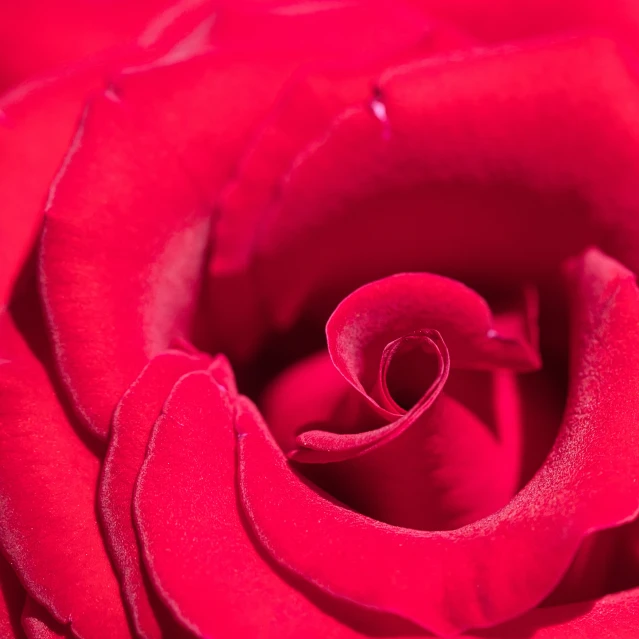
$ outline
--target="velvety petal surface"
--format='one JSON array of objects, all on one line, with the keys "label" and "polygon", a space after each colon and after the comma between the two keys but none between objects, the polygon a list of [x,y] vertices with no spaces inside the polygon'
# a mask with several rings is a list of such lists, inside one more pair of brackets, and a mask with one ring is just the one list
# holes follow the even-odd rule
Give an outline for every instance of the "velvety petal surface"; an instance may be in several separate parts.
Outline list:
[{"label": "velvety petal surface", "polygon": [[[48,191],[76,131],[88,98],[101,89],[107,88],[123,66],[149,64],[179,53],[184,42],[203,19],[201,3],[184,0],[158,18],[141,37],[140,45],[110,52],[95,59],[84,60],[49,75],[25,82],[0,98],[0,198],[3,208],[0,229],[2,248],[0,252],[0,306],[6,303],[16,276],[34,242],[40,225]],[[38,13],[32,2],[18,5],[3,6],[0,11],[16,12],[16,19],[26,11],[34,13],[34,19],[43,19],[44,15]],[[81,3],[69,2],[62,12],[80,9]],[[67,45],[77,45],[81,37],[63,37]],[[0,16],[0,29],[6,29],[13,20],[4,21]],[[25,30],[21,29],[12,34],[24,40]],[[39,60],[44,63],[51,63],[51,58]],[[191,54],[195,45],[192,41],[189,45]],[[200,38],[199,47],[205,45]],[[47,19],[48,27],[53,24]]]},{"label": "velvety petal surface", "polygon": [[[23,93],[17,91],[0,98],[0,196],[4,213],[0,218],[0,236],[2,240],[2,250],[0,254],[0,305],[5,305],[18,272],[32,247],[39,229],[48,188],[71,140],[81,113],[85,96],[102,82],[100,76],[92,72],[61,79],[52,85],[47,83],[25,88]],[[42,139],[47,141],[45,145],[41,144]]]},{"label": "velvety petal surface", "polygon": [[[338,461],[377,447],[409,429],[420,419],[430,419],[426,413],[444,387],[451,368],[480,369],[517,368],[530,371],[540,365],[539,356],[534,347],[516,330],[509,335],[498,333],[488,305],[478,294],[456,281],[430,274],[401,274],[366,285],[349,296],[340,304],[329,320],[326,329],[329,353],[336,367],[349,383],[366,398],[377,411],[391,422],[384,427],[353,433],[314,429],[301,433],[297,439],[299,449],[294,451],[295,457],[305,461]],[[424,360],[426,353],[418,354],[423,363],[413,358],[404,362],[399,386],[412,386],[410,406],[403,408],[396,404],[389,389],[391,375],[399,352],[412,342],[419,343],[422,350],[426,347],[438,355],[437,373],[430,381]],[[422,425],[422,429],[432,432],[439,431]],[[417,380],[423,378],[421,390]],[[508,329],[508,323],[502,322],[503,328]]]},{"label": "velvety petal surface", "polygon": [[463,634],[470,639],[576,639],[632,639],[636,634],[636,629],[639,622],[639,589],[632,589],[603,597],[598,600],[534,610],[514,621],[487,631]]},{"label": "velvety petal surface", "polygon": [[[290,458],[301,463],[294,467],[330,494],[357,511],[378,520],[415,529],[439,530],[459,527],[498,510],[513,496],[518,486],[521,464],[521,407],[514,376],[505,370],[480,385],[479,390],[487,395],[483,402],[492,420],[487,423],[459,400],[444,392],[428,410],[404,432],[382,442],[377,448],[358,454],[351,449],[341,462],[335,455],[323,456],[298,454],[296,434],[319,424],[336,433],[343,427],[353,430],[379,427],[370,409],[336,371],[327,355],[315,356],[292,367],[270,386],[262,402],[266,422],[284,451],[294,451]],[[460,397],[469,386],[461,376],[454,384]],[[471,377],[471,391],[477,384],[477,378]]]},{"label": "velvety petal surface", "polygon": [[[571,263],[568,278],[572,302],[572,366],[569,401],[562,427],[551,453],[538,473],[512,501],[495,514],[454,531],[426,533],[385,525],[352,512],[312,490],[294,474],[262,422],[248,414],[238,420],[239,478],[242,505],[256,535],[271,558],[322,589],[365,606],[395,612],[442,636],[471,628],[489,626],[521,614],[541,601],[555,587],[587,533],[632,521],[639,509],[639,495],[633,478],[638,474],[637,459],[632,453],[639,439],[636,427],[639,408],[633,389],[639,382],[639,292],[630,271],[594,250]],[[322,536],[309,543],[309,529]],[[267,485],[260,479],[266,475],[270,480]]]},{"label": "velvety petal surface", "polygon": [[[463,280],[476,288],[487,283],[497,286],[550,277],[562,260],[597,239],[606,251],[635,268],[638,204],[634,184],[639,162],[639,98],[634,68],[626,59],[627,50],[606,39],[581,37],[560,41],[538,42],[524,46],[467,50],[392,67],[377,76],[375,93],[349,108],[334,111],[329,124],[309,142],[303,142],[279,181],[269,206],[263,209],[252,249],[253,271],[262,314],[268,313],[276,327],[286,328],[310,308],[324,317],[349,292],[361,284],[396,272],[421,271],[440,273]],[[292,264],[305,264],[303,269],[290,268]]]},{"label": "velvety petal surface", "polygon": [[25,597],[25,593],[14,572],[4,558],[0,555],[0,636],[8,639],[12,639],[20,637],[20,615]]},{"label": "velvety petal surface", "polygon": [[[310,37],[297,44],[300,51],[272,52],[258,63],[254,53],[218,51],[186,62],[120,77],[109,93],[92,104],[71,148],[48,211],[41,252],[43,290],[54,335],[59,364],[78,409],[93,431],[104,436],[115,403],[149,357],[165,348],[173,336],[189,324],[185,317],[199,291],[196,282],[208,240],[211,202],[230,173],[257,122],[270,108],[282,84],[302,62],[332,54],[317,45],[318,30],[307,29]],[[339,6],[331,8],[333,29],[355,24],[347,6],[342,12]],[[296,19],[283,17],[292,35],[296,33]],[[95,356],[88,362],[83,354],[89,343]],[[130,210],[153,211],[153,215],[129,215]],[[273,48],[273,40],[261,41],[267,51]],[[355,33],[370,35],[371,30],[361,26]],[[343,39],[332,55],[344,53]],[[384,25],[378,20],[372,28],[376,34]],[[91,287],[85,286],[90,271]]]},{"label": "velvety petal surface", "polygon": [[484,42],[505,42],[531,38],[550,37],[568,33],[587,31],[602,31],[634,43],[639,25],[639,12],[635,3],[630,0],[615,0],[605,3],[595,0],[566,0],[560,4],[550,0],[542,0],[532,3],[521,0],[487,0],[479,4],[471,0],[410,0],[413,5],[421,7],[434,17],[449,20]]},{"label": "velvety petal surface", "polygon": [[[160,414],[164,403],[174,385],[181,376],[196,370],[206,369],[212,361],[206,355],[191,355],[178,351],[171,351],[155,356],[120,400],[113,419],[109,446],[104,463],[99,492],[99,507],[111,556],[120,578],[124,598],[130,608],[138,635],[149,639],[161,637],[163,630],[173,636],[180,636],[180,629],[155,598],[147,594],[132,517],[132,504],[135,480],[144,460],[148,439],[154,423]],[[214,367],[220,368],[220,362],[215,362]]]},{"label": "velvety petal surface", "polygon": [[[219,342],[240,358],[251,353],[268,324],[251,269],[251,263],[264,215],[281,188],[291,167],[296,165],[303,157],[299,150],[322,144],[336,114],[352,106],[368,105],[384,128],[387,124],[384,107],[373,87],[379,74],[390,63],[401,63],[458,48],[475,44],[448,24],[417,16],[412,16],[395,3],[392,8],[381,4],[372,12],[370,5],[365,5],[365,15],[357,17],[355,9],[350,12],[356,18],[349,37],[344,39],[344,45],[353,48],[347,52],[348,65],[342,58],[339,65],[324,64],[314,68],[304,68],[294,75],[283,91],[272,113],[248,148],[232,179],[222,193],[219,203],[219,216],[215,227],[216,249],[212,256],[210,281],[212,313]],[[379,34],[375,26],[379,18],[386,26]],[[366,44],[368,38],[375,41],[374,48]],[[236,312],[236,308],[245,308],[245,312]],[[314,37],[323,32],[317,28]],[[400,43],[393,39],[400,34]]]},{"label": "velvety petal surface", "polygon": [[22,627],[24,634],[29,639],[72,639],[74,636],[69,627],[55,621],[45,609],[28,596],[22,611]]},{"label": "velvety petal surface", "polygon": [[105,437],[116,402],[150,357],[167,348],[172,338],[188,332],[198,296],[200,271],[209,235],[209,212],[175,157],[151,136],[139,134],[125,104],[103,97],[94,102],[76,136],[47,214],[40,249],[40,281],[60,371],[80,414],[95,434]]},{"label": "velvety petal surface", "polygon": [[373,371],[377,372],[378,365],[388,344],[419,330],[433,330],[440,333],[450,354],[451,366],[455,368],[485,369],[510,368],[530,370],[540,367],[540,360],[532,345],[515,335],[502,335],[495,329],[495,323],[488,305],[480,295],[457,281],[431,274],[413,273],[397,275],[365,285],[343,300],[329,319],[326,328],[328,349],[335,366],[356,389],[363,391],[371,387],[374,380],[361,378]]},{"label": "velvety petal surface", "polygon": [[235,437],[233,426],[236,416],[255,410],[243,398],[234,406],[233,397],[206,372],[196,372],[184,376],[175,387],[165,406],[163,415],[155,424],[146,459],[138,480],[135,502],[135,515],[144,558],[154,585],[162,598],[178,617],[199,636],[274,637],[356,637],[361,635],[311,603],[296,585],[291,585],[259,554],[245,528],[237,504],[234,461]]},{"label": "velvety petal surface", "polygon": [[122,0],[108,3],[62,0],[56,4],[55,11],[38,0],[29,0],[19,3],[4,3],[0,9],[0,91],[29,78],[88,57],[95,57],[108,52],[111,56],[133,46],[155,16],[173,5],[180,4],[169,0],[147,0],[132,5]]},{"label": "velvety petal surface", "polygon": [[2,549],[30,596],[43,606],[60,622],[69,623],[79,639],[110,639],[130,636],[118,586],[103,544],[95,512],[95,493],[98,479],[99,459],[82,442],[61,406],[44,369],[22,340],[5,313],[0,319],[0,343],[2,362],[0,374],[0,542]]}]

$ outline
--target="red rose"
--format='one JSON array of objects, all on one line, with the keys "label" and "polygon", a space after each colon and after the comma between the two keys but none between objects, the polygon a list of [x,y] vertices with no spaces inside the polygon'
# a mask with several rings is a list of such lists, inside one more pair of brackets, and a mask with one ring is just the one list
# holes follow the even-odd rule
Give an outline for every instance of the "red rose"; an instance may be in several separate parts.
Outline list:
[{"label": "red rose", "polygon": [[635,637],[639,624],[639,293],[633,273],[639,269],[639,90],[635,53],[639,11],[624,0],[522,3],[461,1],[379,2],[165,3],[96,21],[89,10],[60,13],[36,48],[21,48],[15,19],[0,59],[5,86],[27,78],[0,97],[3,162],[0,168],[0,294],[6,306],[0,322],[0,636],[97,639],[181,637],[322,638],[453,636],[497,639]]}]

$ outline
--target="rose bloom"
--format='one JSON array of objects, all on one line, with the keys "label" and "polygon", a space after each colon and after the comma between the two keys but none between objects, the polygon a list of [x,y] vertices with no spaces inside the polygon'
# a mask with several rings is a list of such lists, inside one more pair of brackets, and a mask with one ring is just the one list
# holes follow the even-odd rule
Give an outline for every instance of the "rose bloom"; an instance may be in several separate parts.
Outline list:
[{"label": "rose bloom", "polygon": [[639,7],[630,0],[397,0],[105,2],[23,0],[0,7],[0,634],[1,638],[156,639],[330,639],[440,637],[503,639],[639,638],[639,294],[634,273],[639,271]]}]

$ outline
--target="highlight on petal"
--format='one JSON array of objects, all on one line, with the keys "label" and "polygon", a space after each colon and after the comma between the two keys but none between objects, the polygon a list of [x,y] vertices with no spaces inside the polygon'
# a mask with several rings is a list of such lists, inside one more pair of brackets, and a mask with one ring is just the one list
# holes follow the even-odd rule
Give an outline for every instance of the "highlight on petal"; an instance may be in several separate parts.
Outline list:
[{"label": "highlight on petal", "polygon": [[237,505],[234,461],[235,437],[233,426],[237,414],[241,420],[246,400],[241,400],[235,405],[233,397],[206,372],[194,372],[182,377],[175,387],[154,427],[145,462],[139,475],[134,503],[136,524],[145,562],[153,585],[164,602],[185,625],[200,636],[274,636],[292,639],[302,636],[314,638],[328,637],[338,639],[365,636],[348,627],[310,602],[296,585],[291,585],[259,554],[246,530]]},{"label": "highlight on petal", "polygon": [[[87,95],[104,81],[97,72],[83,72],[70,77],[57,78],[55,82],[32,85],[3,96],[0,100],[0,197],[4,212],[0,219],[0,236],[3,240],[0,255],[0,307],[7,304],[13,284],[37,237],[49,186],[72,139]],[[47,141],[46,145],[40,144],[43,139]]]},{"label": "highlight on petal", "polygon": [[124,599],[129,608],[137,633],[148,639],[159,639],[165,631],[176,637],[184,632],[167,613],[152,592],[148,594],[144,579],[132,515],[132,506],[135,481],[144,460],[148,440],[154,423],[160,414],[164,403],[174,385],[181,376],[197,370],[205,370],[212,362],[207,355],[191,355],[178,351],[167,351],[154,357],[123,396],[116,409],[112,423],[110,441],[103,467],[98,497],[98,504],[110,553],[121,582]]},{"label": "highlight on petal", "polygon": [[[125,104],[102,98],[92,103],[48,209],[40,249],[40,281],[58,364],[64,381],[73,398],[75,407],[93,433],[105,438],[116,402],[150,357],[167,348],[174,336],[188,334],[199,291],[198,283],[209,236],[209,213],[177,159],[152,137],[140,135]],[[152,215],[141,213],[131,216],[130,211],[153,211]]]},{"label": "highlight on petal", "polygon": [[28,596],[22,611],[22,627],[27,639],[73,639],[74,636],[69,627],[55,621],[45,609]]},{"label": "highlight on petal", "polygon": [[19,577],[27,593],[61,623],[70,623],[76,636],[109,639],[131,636],[120,596],[119,587],[104,547],[95,512],[95,494],[99,470],[99,459],[80,439],[60,404],[44,369],[19,335],[8,315],[0,316],[0,478],[0,547]]},{"label": "highlight on petal", "polygon": [[[586,535],[633,520],[639,511],[639,490],[634,479],[639,471],[639,459],[633,452],[639,445],[639,401],[634,390],[639,383],[639,291],[630,271],[596,251],[589,251],[569,265],[573,345],[570,390],[564,421],[552,451],[532,480],[501,510],[470,525],[448,532],[422,532],[386,525],[350,511],[313,490],[295,475],[261,420],[255,414],[238,417],[238,473],[241,503],[248,522],[271,558],[295,574],[327,592],[369,608],[394,612],[441,636],[494,625],[526,612],[545,598],[562,577]],[[323,543],[309,543],[308,531],[319,529]]]}]

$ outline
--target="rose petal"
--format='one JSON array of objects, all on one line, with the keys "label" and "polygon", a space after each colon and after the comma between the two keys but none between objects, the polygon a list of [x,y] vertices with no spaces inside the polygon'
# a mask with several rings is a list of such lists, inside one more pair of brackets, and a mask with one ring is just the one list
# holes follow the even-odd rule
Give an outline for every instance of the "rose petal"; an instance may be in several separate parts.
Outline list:
[{"label": "rose petal", "polygon": [[[242,357],[251,353],[269,319],[254,298],[262,293],[254,288],[249,269],[265,211],[270,205],[292,163],[297,161],[299,150],[322,139],[336,114],[353,105],[367,104],[371,110],[382,105],[370,89],[382,69],[391,61],[398,63],[422,56],[473,44],[446,26],[408,13],[402,5],[392,4],[364,3],[364,13],[356,21],[357,27],[346,26],[352,33],[343,41],[352,48],[347,57],[350,67],[364,55],[370,58],[367,64],[352,71],[344,67],[344,58],[340,60],[339,70],[321,67],[299,71],[286,86],[276,107],[245,155],[234,178],[224,191],[219,204],[219,216],[215,229],[216,251],[212,254],[211,271],[211,300],[218,341]],[[332,37],[330,46],[338,46],[339,38]],[[240,304],[248,307],[247,312],[236,311]],[[260,20],[260,34],[268,34]],[[375,47],[365,45],[366,40],[374,40]],[[299,36],[308,36],[302,29]],[[315,37],[323,31],[317,28]],[[324,56],[330,51],[324,47]]]},{"label": "rose petal", "polygon": [[69,627],[55,621],[45,609],[28,596],[22,611],[22,627],[27,639],[73,639],[74,636]]},{"label": "rose petal", "polygon": [[[381,407],[366,395],[373,407],[385,416],[389,415],[393,421],[383,427],[352,433],[334,432],[322,430],[309,430],[300,434],[296,439],[296,449],[289,454],[295,460],[317,463],[347,459],[359,454],[371,451],[390,442],[415,425],[427,412],[439,396],[450,372],[450,361],[446,346],[437,331],[425,331],[420,335],[412,334],[411,338],[426,340],[425,344],[436,353],[437,361],[437,372],[435,378],[416,403],[409,411],[404,411],[400,414],[394,414]],[[390,344],[391,348],[401,341],[401,338]]]},{"label": "rose petal", "polygon": [[[228,176],[256,121],[269,109],[281,84],[299,62],[294,59],[271,60],[260,65],[237,56],[210,54],[170,66],[121,77],[113,87],[119,97],[113,102],[113,91],[92,104],[63,167],[47,215],[40,253],[43,293],[54,337],[58,362],[78,410],[94,433],[104,436],[116,402],[146,362],[147,358],[166,348],[175,335],[189,329],[190,316],[198,291],[197,282],[210,231],[210,202]],[[153,211],[153,215],[142,214],[130,217],[130,210]],[[90,360],[83,356],[88,345],[94,354]],[[232,92],[233,100],[218,99]],[[90,271],[91,287],[85,284]]]},{"label": "rose petal", "polygon": [[[530,483],[502,511],[454,532],[419,532],[381,524],[345,509],[314,492],[293,474],[262,422],[252,417],[238,421],[239,482],[244,513],[262,544],[274,560],[326,591],[369,607],[395,612],[442,636],[470,628],[489,626],[525,612],[551,592],[574,556],[582,539],[590,532],[619,525],[634,518],[639,510],[639,495],[633,478],[637,476],[639,460],[632,452],[639,443],[639,403],[633,390],[639,382],[639,292],[631,274],[624,267],[592,250],[571,265],[569,282],[573,297],[573,369],[569,402],[564,423],[551,454]],[[308,532],[314,530],[331,544],[309,541]]]},{"label": "rose petal", "polygon": [[328,349],[336,367],[357,390],[365,393],[376,377],[383,350],[390,342],[418,330],[436,330],[441,334],[450,353],[452,367],[477,369],[516,368],[527,370],[538,368],[540,364],[539,357],[529,343],[497,333],[489,307],[481,296],[459,282],[435,275],[423,273],[397,275],[365,285],[344,299],[331,316],[326,327]]},{"label": "rose petal", "polygon": [[[329,126],[299,150],[262,220],[252,257],[257,290],[265,305],[262,309],[278,327],[289,327],[308,307],[325,314],[343,295],[366,282],[401,271],[427,271],[461,279],[477,287],[486,282],[496,285],[550,277],[562,259],[583,249],[598,237],[614,255],[632,266],[639,266],[634,238],[639,237],[634,211],[639,207],[634,183],[639,164],[638,94],[636,80],[614,44],[603,39],[584,38],[505,49],[481,50],[434,59],[425,58],[390,69],[378,77],[378,93],[389,123],[383,126],[365,103],[336,114]],[[331,260],[325,258],[326,247],[331,246]]]},{"label": "rose petal", "polygon": [[24,591],[22,587],[10,566],[0,554],[0,636],[11,639],[20,637],[20,616],[25,597]]},{"label": "rose petal", "polygon": [[135,515],[144,557],[154,585],[162,598],[178,617],[199,636],[296,637],[357,637],[362,636],[313,605],[297,588],[289,584],[262,559],[245,531],[238,511],[234,482],[234,442],[233,425],[235,411],[244,412],[243,403],[234,408],[229,395],[206,373],[196,372],[183,377],[174,389],[164,409],[164,415],[156,422],[147,454],[138,482],[135,501]]},{"label": "rose petal", "polygon": [[345,426],[345,432],[355,432],[361,429],[361,423],[372,423],[375,427],[383,423],[360,394],[355,392],[333,365],[328,353],[321,352],[295,363],[272,381],[261,398],[260,406],[270,430],[282,450],[289,451],[296,448],[296,436],[301,428],[310,424],[322,424],[331,423],[335,429],[339,426]]},{"label": "rose petal", "polygon": [[[166,348],[174,335],[188,331],[198,292],[198,280],[209,234],[209,212],[198,197],[190,181],[171,153],[149,137],[139,135],[123,104],[103,98],[92,104],[66,161],[66,170],[58,183],[46,220],[40,247],[40,276],[45,306],[52,331],[58,364],[75,406],[94,433],[105,437],[116,402],[150,357]],[[130,215],[131,210],[153,212]]]},{"label": "rose petal", "polygon": [[5,314],[1,319],[0,335],[3,363],[0,367],[0,499],[2,503],[0,535],[2,550],[16,571],[30,596],[42,605],[60,622],[70,623],[77,636],[108,639],[131,636],[120,598],[119,588],[104,548],[96,518],[94,503],[100,461],[81,441],[60,405],[44,370],[27,347]]},{"label": "rose petal", "polygon": [[469,639],[564,639],[617,639],[634,637],[639,623],[639,588],[602,597],[598,600],[568,605],[537,609],[512,622],[487,631],[463,635]]},{"label": "rose petal", "polygon": [[[314,429],[303,433],[295,440],[299,449],[294,451],[295,460],[322,462],[343,460],[382,444],[410,427],[434,401],[446,380],[449,366],[460,368],[489,368],[518,367],[525,370],[539,367],[539,357],[532,344],[520,339],[520,331],[516,330],[509,336],[497,333],[488,305],[478,294],[458,282],[431,274],[401,274],[366,285],[348,296],[337,308],[329,320],[326,329],[329,352],[336,367],[353,387],[363,395],[380,414],[393,421],[382,428],[349,434]],[[411,335],[417,335],[423,328],[443,336],[442,347],[437,347],[442,363],[437,379],[410,411],[397,413],[385,391],[384,371],[394,351]],[[380,389],[382,404],[374,397],[376,388]],[[447,347],[452,350],[449,364]],[[502,321],[503,328],[509,328],[508,323]]]},{"label": "rose petal", "polygon": [[554,606],[591,600],[595,600],[619,589],[614,587],[614,578],[618,563],[619,551],[627,525],[593,533],[585,537],[569,568],[556,588],[543,603],[542,607]]},{"label": "rose petal", "polygon": [[[3,203],[4,214],[0,220],[0,233],[3,243],[0,253],[0,306],[6,303],[17,272],[34,243],[50,185],[72,140],[87,98],[95,91],[109,86],[111,77],[123,66],[146,64],[173,53],[195,27],[198,21],[193,0],[185,0],[173,7],[173,15],[162,15],[136,47],[113,51],[98,58],[80,62],[53,75],[20,85],[0,98],[0,199]],[[0,31],[14,23],[32,4],[3,5],[0,9],[16,14],[5,20],[0,16]],[[68,2],[67,11],[73,4],[75,19],[82,11],[81,3]],[[25,43],[25,29],[12,29],[12,33]],[[79,44],[77,36],[65,40],[71,46]],[[51,58],[34,60],[40,63],[51,63]],[[23,51],[21,47],[12,47],[12,53]],[[66,13],[64,9],[55,13],[56,18]],[[40,46],[43,32],[37,31]],[[52,24],[47,15],[46,23],[49,28]]]},{"label": "rose petal", "polygon": [[[294,467],[330,494],[357,511],[385,522],[420,529],[453,528],[495,511],[513,496],[518,486],[521,469],[521,407],[515,376],[505,370],[496,374],[460,371],[454,371],[446,384],[446,391],[427,413],[406,433],[372,453],[351,457],[343,461],[319,464],[302,456],[294,456],[295,461],[312,462]],[[327,354],[313,356],[294,365],[273,381],[260,403],[270,431],[284,451],[295,450],[295,435],[312,424],[323,423],[332,431],[346,425],[345,433],[379,427],[370,408],[334,368]],[[479,388],[480,401],[466,401]],[[449,397],[449,389],[454,391],[455,401]]]},{"label": "rose petal", "polygon": [[99,507],[111,556],[121,581],[124,598],[131,611],[131,615],[138,635],[149,639],[162,637],[162,629],[177,637],[182,630],[162,608],[162,604],[147,594],[141,567],[141,561],[133,523],[131,508],[135,482],[139,469],[143,463],[147,444],[153,424],[159,415],[165,400],[174,385],[181,376],[196,370],[206,369],[211,359],[203,355],[188,355],[178,351],[164,352],[152,359],[122,398],[114,414],[110,442],[103,468],[99,493]]},{"label": "rose petal", "polygon": [[496,511],[507,503],[514,495],[513,464],[494,432],[465,407],[444,393],[422,417],[402,434],[378,447],[324,470],[322,475],[330,478],[331,494],[345,502],[355,510],[375,519],[403,527],[424,530],[450,530],[475,521]]},{"label": "rose petal", "polygon": [[[82,108],[82,103],[86,95],[104,81],[98,73],[85,73],[63,78],[52,84],[45,83],[31,87],[25,87],[22,95],[17,92],[4,96],[0,101],[0,198],[3,203],[3,214],[0,218],[0,236],[3,240],[0,255],[0,306],[6,304],[16,277],[34,242],[39,227],[49,185],[73,136]],[[45,145],[41,144],[42,139],[47,141]]]},{"label": "rose petal", "polygon": [[[330,49],[318,54],[317,39],[325,43],[329,35],[316,32],[296,54],[273,51],[273,40],[264,39],[265,53],[257,62],[254,54],[226,48],[176,64],[116,78],[107,97],[94,102],[60,177],[46,221],[41,250],[42,288],[55,341],[58,363],[77,409],[93,432],[104,437],[115,404],[151,355],[165,349],[173,336],[186,329],[196,293],[199,261],[204,255],[210,208],[259,122],[270,109],[283,83],[301,63],[330,56]],[[346,4],[341,12],[334,8],[334,29],[353,24],[351,11]],[[130,218],[130,210],[153,211]],[[95,355],[89,360],[83,356],[89,346]],[[288,20],[293,38],[297,20]],[[375,21],[376,29],[387,28],[382,20]],[[91,271],[91,286],[86,286],[86,273]],[[354,33],[370,33],[360,25]],[[334,55],[345,50],[341,43]]]},{"label": "rose petal", "polygon": [[639,23],[639,13],[635,4],[626,0],[616,0],[603,4],[597,0],[564,0],[560,5],[552,0],[539,0],[533,3],[519,2],[515,6],[508,0],[492,0],[479,4],[471,0],[410,0],[414,4],[422,7],[432,15],[450,20],[484,42],[498,42],[544,37],[593,29],[610,31],[619,36],[629,37],[631,43],[635,41]]},{"label": "rose petal", "polygon": [[357,1],[321,3],[273,2],[265,5],[251,4],[220,12],[216,27],[216,42],[220,47],[241,49],[248,52],[277,51],[312,53],[314,57],[339,59],[343,66],[355,66],[395,50],[405,47],[419,37],[428,37],[431,26],[421,11],[407,3],[394,3],[388,0]]},{"label": "rose petal", "polygon": [[61,0],[54,11],[44,11],[41,3],[36,0],[27,0],[20,3],[3,3],[0,12],[0,90],[32,76],[111,49],[111,56],[115,53],[114,49],[122,49],[132,44],[153,16],[172,4],[172,0],[154,0],[131,4],[121,0],[109,3],[108,7],[99,3],[87,3],[77,0]]}]

